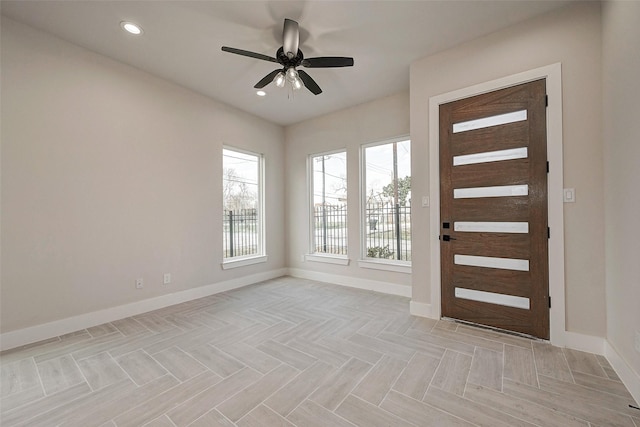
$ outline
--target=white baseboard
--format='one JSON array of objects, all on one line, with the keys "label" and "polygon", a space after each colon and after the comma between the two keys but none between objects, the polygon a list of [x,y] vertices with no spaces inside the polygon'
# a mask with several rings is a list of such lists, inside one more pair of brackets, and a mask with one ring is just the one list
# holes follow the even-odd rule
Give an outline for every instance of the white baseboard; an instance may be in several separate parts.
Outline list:
[{"label": "white baseboard", "polygon": [[205,286],[185,290],[119,306],[67,318],[43,324],[0,334],[0,350],[6,350],[73,332],[83,329],[132,316],[163,308],[169,306],[200,298],[246,286],[263,281],[287,275],[287,269],[278,269],[220,282]]},{"label": "white baseboard", "polygon": [[616,373],[620,378],[635,400],[636,404],[640,404],[640,373],[635,372],[620,355],[614,347],[607,341],[605,343],[605,356],[612,366]]},{"label": "white baseboard", "polygon": [[551,344],[576,350],[578,350],[605,356],[605,346],[606,342],[605,338],[587,335],[573,332],[565,331],[562,344],[561,342],[555,343],[552,339]]},{"label": "white baseboard", "polygon": [[307,270],[295,268],[288,269],[290,276],[334,284],[349,287],[368,290],[388,294],[406,297],[411,297],[412,287],[408,286],[373,280],[357,278]]},{"label": "white baseboard", "polygon": [[431,304],[417,302],[412,300],[410,303],[410,314],[416,316],[430,318],[437,318],[432,311]]}]

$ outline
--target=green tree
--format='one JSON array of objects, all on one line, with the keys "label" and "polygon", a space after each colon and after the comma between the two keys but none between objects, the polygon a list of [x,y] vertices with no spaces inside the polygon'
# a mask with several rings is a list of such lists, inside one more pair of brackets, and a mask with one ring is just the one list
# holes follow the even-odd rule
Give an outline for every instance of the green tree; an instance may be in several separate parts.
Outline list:
[{"label": "green tree", "polygon": [[[402,206],[406,206],[407,200],[408,195],[411,189],[411,176],[406,176],[403,178],[398,179],[398,203]],[[392,201],[394,197],[395,179],[391,183],[382,188],[382,193],[383,195],[392,199]]]}]

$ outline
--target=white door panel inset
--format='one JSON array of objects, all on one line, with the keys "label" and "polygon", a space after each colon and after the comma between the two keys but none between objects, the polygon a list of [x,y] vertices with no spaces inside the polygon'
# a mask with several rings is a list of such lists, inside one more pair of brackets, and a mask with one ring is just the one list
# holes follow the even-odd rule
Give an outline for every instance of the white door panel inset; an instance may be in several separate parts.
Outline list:
[{"label": "white door panel inset", "polygon": [[467,198],[499,197],[522,196],[528,196],[528,185],[516,185],[502,186],[484,187],[464,188],[454,189],[454,199]]},{"label": "white door panel inset", "polygon": [[463,232],[484,232],[507,233],[523,233],[525,234],[529,232],[529,226],[528,222],[454,222],[454,231]]},{"label": "white door panel inset", "polygon": [[455,287],[455,297],[470,300],[489,303],[517,308],[530,310],[530,302],[529,298],[515,296],[482,291]]},{"label": "white door panel inset", "polygon": [[488,257],[482,256],[460,255],[456,254],[454,257],[454,263],[458,265],[462,265],[510,270],[525,271],[529,271],[529,260],[508,258]]},{"label": "white door panel inset", "polygon": [[457,166],[483,163],[500,161],[517,159],[528,158],[528,151],[527,147],[519,148],[495,151],[455,156],[453,158],[453,165]]},{"label": "white door panel inset", "polygon": [[527,109],[519,111],[503,114],[467,121],[453,124],[453,133],[457,133],[479,129],[495,126],[517,122],[527,120]]}]

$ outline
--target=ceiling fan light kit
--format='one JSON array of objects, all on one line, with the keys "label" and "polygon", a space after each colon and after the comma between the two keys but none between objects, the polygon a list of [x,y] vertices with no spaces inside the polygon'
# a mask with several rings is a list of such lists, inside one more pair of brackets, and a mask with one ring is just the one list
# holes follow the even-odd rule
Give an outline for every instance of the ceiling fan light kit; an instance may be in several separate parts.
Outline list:
[{"label": "ceiling fan light kit", "polygon": [[354,66],[353,58],[347,57],[329,57],[305,58],[299,47],[299,27],[297,22],[289,19],[285,19],[283,30],[283,46],[276,51],[276,58],[254,52],[223,46],[222,51],[280,64],[284,68],[275,70],[270,73],[259,81],[253,88],[261,89],[273,81],[277,87],[284,87],[288,81],[295,91],[305,87],[315,95],[322,94],[322,90],[309,74],[296,68],[300,66],[308,68],[329,68]]},{"label": "ceiling fan light kit", "polygon": [[290,67],[292,68],[287,69],[286,75],[287,79],[291,84],[294,90],[298,90],[302,88],[303,87],[303,83],[301,79],[300,80],[299,75],[298,73],[294,67]]}]

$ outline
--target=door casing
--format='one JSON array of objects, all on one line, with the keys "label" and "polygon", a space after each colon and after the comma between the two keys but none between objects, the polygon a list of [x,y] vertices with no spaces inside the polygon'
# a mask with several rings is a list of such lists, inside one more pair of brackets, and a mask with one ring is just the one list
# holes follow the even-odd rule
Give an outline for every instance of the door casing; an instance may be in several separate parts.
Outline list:
[{"label": "door casing", "polygon": [[440,228],[440,196],[439,139],[439,106],[449,102],[544,78],[546,80],[549,103],[547,110],[547,152],[550,168],[548,179],[548,218],[551,235],[549,242],[549,293],[551,297],[550,320],[550,343],[561,346],[566,345],[565,314],[564,248],[563,203],[562,106],[561,63],[557,63],[446,93],[429,98],[429,128],[430,226],[430,250],[431,254],[430,267],[431,302],[426,313],[429,317],[439,319],[441,315],[441,281],[439,232]]}]

